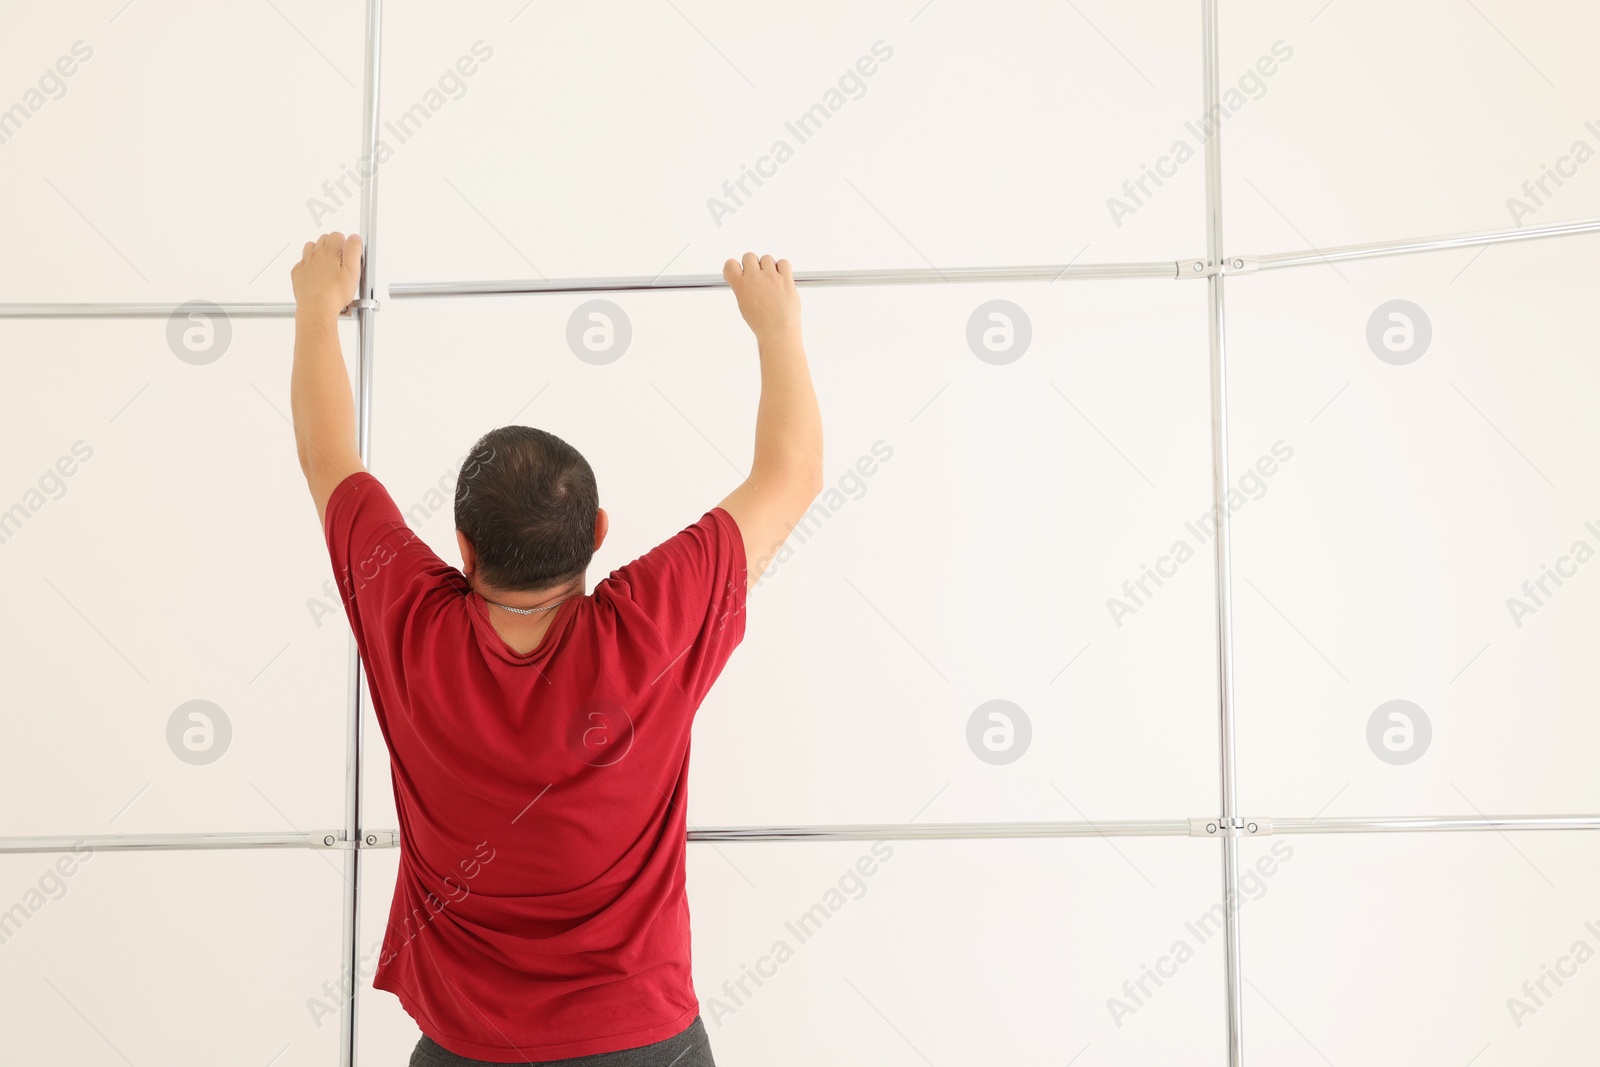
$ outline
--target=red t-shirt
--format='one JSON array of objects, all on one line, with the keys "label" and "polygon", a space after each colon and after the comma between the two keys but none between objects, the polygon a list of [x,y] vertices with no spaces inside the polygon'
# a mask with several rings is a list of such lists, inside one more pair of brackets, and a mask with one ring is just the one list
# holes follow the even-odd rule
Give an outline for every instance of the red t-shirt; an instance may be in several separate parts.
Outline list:
[{"label": "red t-shirt", "polygon": [[493,629],[485,602],[408,527],[386,489],[368,472],[341,481],[327,504],[325,533],[336,579],[367,673],[373,707],[388,748],[401,833],[400,870],[373,987],[394,992],[425,1034],[457,1055],[505,1063],[566,1058],[641,1046],[673,1036],[691,1024],[700,1007],[693,986],[684,868],[690,728],[696,710],[745,632],[746,558],[738,526],[720,507],[559,607],[538,649],[519,655]]}]

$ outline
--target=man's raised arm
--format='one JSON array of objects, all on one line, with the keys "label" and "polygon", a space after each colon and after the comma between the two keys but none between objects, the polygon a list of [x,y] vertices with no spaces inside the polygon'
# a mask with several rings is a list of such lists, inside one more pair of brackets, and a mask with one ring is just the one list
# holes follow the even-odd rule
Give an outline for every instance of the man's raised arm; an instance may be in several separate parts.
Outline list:
[{"label": "man's raised arm", "polygon": [[754,586],[793,528],[823,488],[823,435],[821,419],[801,338],[799,299],[789,262],[747,253],[741,261],[728,259],[723,272],[758,343],[762,385],[757,417],[754,456],[749,477],[720,503],[740,528],[746,551],[747,589]]},{"label": "man's raised arm", "polygon": [[296,326],[291,389],[291,404],[298,455],[321,522],[333,491],[346,476],[365,469],[358,453],[355,413],[349,377],[342,355],[338,333],[338,316],[354,297],[360,274],[362,238],[333,232],[305,244],[301,261],[290,270],[296,301]]}]

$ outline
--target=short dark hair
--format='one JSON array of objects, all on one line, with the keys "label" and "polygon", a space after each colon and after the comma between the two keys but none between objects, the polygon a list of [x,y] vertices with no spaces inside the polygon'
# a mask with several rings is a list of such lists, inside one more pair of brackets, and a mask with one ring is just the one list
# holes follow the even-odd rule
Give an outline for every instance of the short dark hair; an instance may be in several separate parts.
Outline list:
[{"label": "short dark hair", "polygon": [[518,424],[491,430],[474,444],[461,468],[456,487],[454,509],[456,526],[477,551],[479,579],[495,588],[510,591],[541,591],[583,575],[593,555],[598,499],[594,473],[583,455],[562,439],[542,430]]}]

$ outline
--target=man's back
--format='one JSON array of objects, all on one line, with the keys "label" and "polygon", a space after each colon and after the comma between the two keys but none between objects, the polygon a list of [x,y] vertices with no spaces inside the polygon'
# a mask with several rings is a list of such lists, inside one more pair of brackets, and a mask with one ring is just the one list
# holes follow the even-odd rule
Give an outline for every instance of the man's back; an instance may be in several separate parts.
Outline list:
[{"label": "man's back", "polygon": [[399,877],[374,986],[394,992],[430,1038],[459,1055],[485,1059],[558,1059],[654,1042],[681,1032],[699,1012],[690,973],[689,927],[683,877],[689,738],[694,712],[745,632],[746,563],[740,530],[721,507],[599,583],[592,594],[563,600],[536,649],[519,653],[494,628],[486,601],[408,529],[381,483],[363,471],[342,482],[327,504],[326,531],[331,558],[371,678],[374,709],[389,750],[402,839]]}]

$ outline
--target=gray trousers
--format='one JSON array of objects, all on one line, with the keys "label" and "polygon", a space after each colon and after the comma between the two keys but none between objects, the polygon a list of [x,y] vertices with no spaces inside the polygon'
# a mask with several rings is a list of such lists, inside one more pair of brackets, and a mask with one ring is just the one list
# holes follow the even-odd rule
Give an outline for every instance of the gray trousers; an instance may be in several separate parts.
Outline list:
[{"label": "gray trousers", "polygon": [[[606,1053],[556,1060],[523,1063],[519,1067],[715,1067],[708,1038],[702,1020],[697,1016],[690,1026],[675,1036],[649,1045]],[[461,1057],[443,1048],[423,1034],[410,1059],[408,1067],[508,1067],[485,1061]]]}]

